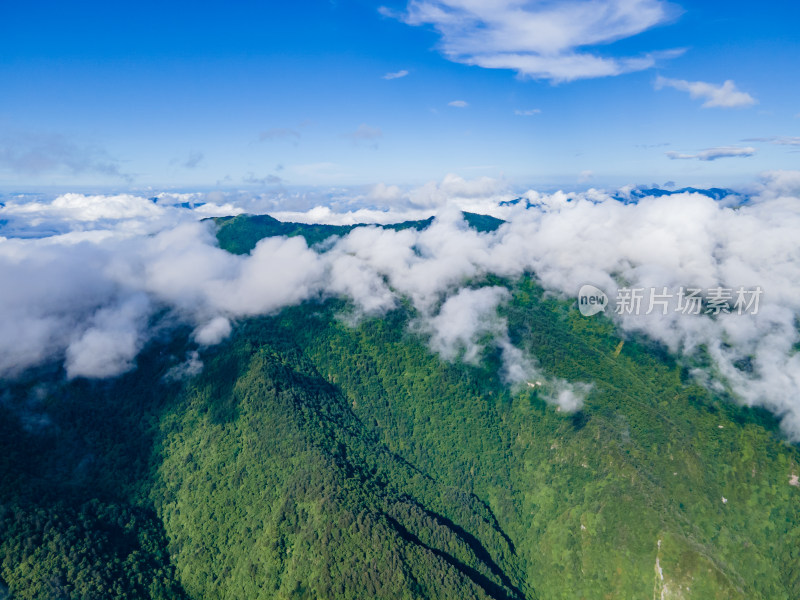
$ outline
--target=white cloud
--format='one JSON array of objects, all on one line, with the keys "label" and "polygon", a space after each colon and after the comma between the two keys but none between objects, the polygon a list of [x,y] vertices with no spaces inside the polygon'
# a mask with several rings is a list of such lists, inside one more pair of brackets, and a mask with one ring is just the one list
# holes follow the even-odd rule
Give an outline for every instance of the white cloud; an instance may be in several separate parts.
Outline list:
[{"label": "white cloud", "polygon": [[504,287],[493,286],[475,289],[465,288],[448,297],[435,315],[425,317],[419,326],[430,334],[430,347],[447,361],[459,360],[478,365],[481,353],[486,346],[493,345],[499,348],[502,362],[501,374],[505,382],[518,389],[528,383],[540,390],[544,399],[556,405],[564,412],[573,412],[579,409],[591,389],[590,385],[578,382],[573,384],[556,378],[549,377],[537,366],[536,361],[511,343],[507,331],[507,321],[497,314],[498,306],[510,298],[510,292]]},{"label": "white cloud", "polygon": [[329,206],[317,205],[306,211],[272,211],[269,215],[286,222],[313,223],[319,223],[341,225],[368,224],[387,224],[400,222],[406,220],[416,220],[425,219],[431,216],[430,209],[420,208],[410,209],[405,202],[396,209],[383,209],[361,208],[345,211],[333,211]]},{"label": "white cloud", "polygon": [[[496,208],[499,202],[515,198],[505,181],[485,176],[468,179],[449,173],[440,181],[430,181],[416,188],[403,187],[381,183],[359,190],[337,189],[333,193],[315,194],[304,192],[290,195],[282,192],[270,196],[270,200],[255,202],[247,196],[238,199],[239,206],[247,206],[248,213],[265,212],[283,221],[348,225],[358,223],[390,223],[408,219],[415,220],[429,218],[435,208],[447,203],[454,204],[467,211],[490,213]],[[230,196],[214,198],[218,206]]]},{"label": "white cloud", "polygon": [[192,212],[200,218],[230,216],[236,216],[245,212],[243,209],[230,203],[219,205],[210,202],[206,203],[203,203],[192,209]]},{"label": "white cloud", "polygon": [[65,365],[68,377],[79,377],[100,378],[113,376],[131,369],[134,365],[134,360],[145,340],[146,322],[152,311],[150,300],[145,294],[135,293],[117,305],[101,308],[90,318],[87,329],[67,346]]},{"label": "white cloud", "polygon": [[555,400],[560,409],[566,412],[574,412],[582,407],[584,397],[588,394],[591,389],[591,385],[579,383],[562,387],[557,393]]},{"label": "white cloud", "polygon": [[78,231],[112,232],[117,235],[123,232],[130,235],[158,231],[182,221],[194,221],[203,217],[241,214],[244,210],[229,203],[217,204],[198,194],[173,194],[167,193],[148,198],[132,194],[102,195],[90,195],[67,193],[50,200],[36,198],[18,197],[7,201],[4,206],[0,206],[0,219],[6,221],[6,228],[30,236],[40,234],[49,235],[71,231],[72,236]]},{"label": "white cloud", "polygon": [[41,218],[56,218],[66,220],[93,222],[103,220],[115,220],[158,217],[164,214],[164,209],[149,199],[127,194],[111,196],[99,195],[88,196],[75,193],[70,193],[59,196],[51,202],[9,203],[2,212],[12,215],[22,215],[37,216]]},{"label": "white cloud", "polygon": [[727,80],[721,85],[715,85],[710,83],[699,81],[692,82],[684,80],[671,79],[658,76],[655,82],[655,89],[659,90],[665,87],[670,87],[680,91],[689,92],[691,99],[701,99],[705,100],[701,107],[707,108],[717,107],[726,108],[748,107],[756,104],[757,100],[747,93],[738,90],[732,80]]},{"label": "white cloud", "polygon": [[531,116],[536,115],[541,113],[541,110],[537,108],[533,109],[522,110],[518,109],[514,111],[514,114],[518,116]]},{"label": "white cloud", "polygon": [[410,74],[408,70],[404,69],[396,72],[389,72],[382,76],[383,79],[388,80],[392,80],[401,78],[405,77]]},{"label": "white cloud", "polygon": [[[705,376],[728,386],[742,403],[765,406],[777,415],[790,439],[800,440],[800,360],[797,321],[800,310],[800,252],[796,240],[800,224],[800,172],[770,172],[748,202],[737,208],[696,193],[646,198],[625,204],[600,191],[541,193],[531,190],[517,203],[500,203],[517,196],[504,192],[502,182],[486,179],[468,181],[454,175],[416,190],[385,190],[390,197],[401,196],[414,216],[435,212],[438,218],[426,230],[395,230],[361,227],[331,243],[323,254],[308,248],[301,238],[264,239],[249,255],[236,256],[219,249],[209,224],[192,222],[166,225],[156,234],[117,229],[82,231],[87,221],[67,219],[70,233],[39,239],[0,239],[0,374],[7,377],[48,360],[63,360],[70,376],[111,376],[134,366],[136,354],[152,334],[151,321],[164,313],[194,327],[197,344],[211,344],[227,336],[231,321],[254,315],[274,314],[286,306],[331,295],[349,297],[360,314],[379,315],[404,299],[417,310],[417,328],[443,357],[474,359],[485,345],[494,345],[502,354],[502,375],[511,385],[540,379],[543,394],[564,410],[576,410],[589,388],[547,378],[526,350],[510,344],[505,321],[495,310],[508,296],[500,287],[473,289],[467,285],[490,273],[511,279],[532,271],[546,289],[570,299],[583,283],[591,282],[615,299],[621,280],[635,287],[666,287],[674,293],[680,286],[713,287],[759,286],[764,290],[758,315],[684,315],[680,314],[612,315],[623,331],[644,333],[690,360],[702,346],[714,362]],[[459,211],[466,205],[478,206],[508,221],[494,232],[480,233],[466,226]],[[335,210],[317,209],[316,221],[340,219]],[[739,369],[742,359],[749,359],[752,369]],[[413,197],[431,207],[423,211]],[[351,218],[362,208],[353,203]]]},{"label": "white cloud", "polygon": [[367,197],[371,200],[379,202],[395,202],[401,199],[403,195],[401,189],[395,185],[387,185],[382,183],[378,183],[370,188]]},{"label": "white cloud", "polygon": [[[488,177],[466,179],[454,174],[448,174],[440,181],[431,181],[419,187],[408,189],[393,185],[377,184],[368,189],[366,194],[347,197],[336,210],[331,207],[334,203],[327,197],[324,205],[318,203],[305,210],[270,210],[269,214],[280,220],[307,223],[328,223],[340,225],[350,225],[359,223],[376,224],[396,223],[405,220],[419,220],[427,218],[440,207],[446,204],[456,206],[465,211],[494,214],[499,202],[514,199],[513,195],[504,181]],[[316,202],[324,201],[318,198]]]},{"label": "white cloud", "polygon": [[468,102],[467,102],[463,100],[455,100],[448,103],[448,106],[459,108],[465,108],[469,106]]},{"label": "white cloud", "polygon": [[438,314],[429,319],[425,324],[433,331],[430,341],[432,348],[448,360],[453,360],[460,355],[465,362],[477,363],[482,345],[479,338],[488,335],[496,336],[505,330],[506,326],[497,315],[497,308],[501,301],[507,300],[510,294],[505,287],[485,287],[478,289],[463,289],[446,300],[439,310]]},{"label": "white cloud", "polygon": [[758,191],[760,199],[768,199],[772,201],[776,201],[782,198],[791,203],[793,198],[800,198],[800,171],[775,170],[766,172],[762,176],[762,182]]},{"label": "white cloud", "polygon": [[197,328],[194,334],[194,338],[200,345],[215,345],[219,343],[230,335],[232,331],[232,326],[229,319],[225,317],[219,316],[212,319],[207,323]]},{"label": "white cloud", "polygon": [[724,147],[718,147],[710,148],[694,154],[688,154],[671,151],[666,153],[666,156],[673,160],[688,160],[695,159],[703,161],[713,161],[721,158],[740,157],[749,157],[754,155],[756,151],[751,147],[743,147],[728,146]]},{"label": "white cloud", "polygon": [[441,182],[429,182],[420,187],[410,191],[407,196],[411,205],[419,207],[433,207],[448,204],[456,204],[464,210],[476,210],[483,205],[482,200],[500,195],[504,191],[505,185],[502,181],[485,176],[470,180],[465,179],[452,173],[445,176]]},{"label": "white cloud", "polygon": [[406,12],[401,15],[383,7],[380,12],[414,26],[432,25],[441,36],[441,50],[450,60],[486,68],[512,69],[524,76],[559,81],[615,75],[652,67],[658,58],[674,56],[681,51],[653,52],[637,57],[605,57],[585,51],[586,47],[602,45],[632,36],[673,19],[680,12],[675,6],[659,0],[578,0],[569,3],[527,2],[520,0],[412,0],[408,4]]}]

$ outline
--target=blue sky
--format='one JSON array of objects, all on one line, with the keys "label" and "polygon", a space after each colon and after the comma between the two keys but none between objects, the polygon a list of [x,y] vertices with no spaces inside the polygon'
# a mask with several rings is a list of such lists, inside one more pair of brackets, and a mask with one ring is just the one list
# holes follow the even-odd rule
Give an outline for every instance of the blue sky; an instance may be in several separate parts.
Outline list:
[{"label": "blue sky", "polygon": [[429,0],[377,3],[355,0],[309,0],[302,2],[183,3],[7,2],[0,5],[0,190],[118,188],[251,188],[261,190],[300,185],[418,184],[454,172],[466,178],[489,176],[522,186],[609,186],[674,181],[679,185],[737,185],[755,180],[765,170],[796,168],[800,154],[800,85],[796,76],[800,55],[800,6],[789,2],[603,0],[566,2],[510,0]]}]

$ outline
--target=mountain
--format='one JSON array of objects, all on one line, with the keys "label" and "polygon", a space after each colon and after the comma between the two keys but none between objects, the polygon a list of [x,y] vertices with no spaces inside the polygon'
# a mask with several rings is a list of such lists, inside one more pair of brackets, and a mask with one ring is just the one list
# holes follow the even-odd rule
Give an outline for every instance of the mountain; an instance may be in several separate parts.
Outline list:
[{"label": "mountain", "polygon": [[685,187],[687,188],[673,189],[668,190],[660,188],[635,188],[630,191],[629,197],[621,196],[614,196],[616,199],[626,201],[638,201],[639,199],[651,196],[655,197],[676,195],[679,194],[699,194],[715,200],[722,200],[730,196],[738,196],[738,194],[732,190],[723,188],[701,188]]},{"label": "mountain", "polygon": [[[251,251],[259,240],[272,236],[303,237],[310,247],[334,236],[345,235],[360,225],[343,225],[311,224],[282,222],[268,215],[239,215],[234,217],[220,217],[212,219],[218,229],[216,234],[221,247],[234,254],[246,254]],[[495,231],[504,221],[487,215],[464,212],[463,217],[470,227],[480,232]],[[399,231],[405,229],[423,230],[433,222],[433,217],[426,219],[378,226],[384,228]]]},{"label": "mountain", "polygon": [[[488,276],[469,282],[469,287],[504,286],[511,296],[501,309],[512,343],[535,357],[550,377],[593,385],[581,411],[566,414],[547,402],[547,384],[511,388],[501,380],[501,350],[489,342],[476,362],[446,361],[430,351],[426,337],[411,326],[416,311],[405,303],[382,317],[351,319],[348,303],[334,299],[307,303],[239,323],[230,338],[217,346],[197,349],[188,330],[162,315],[161,334],[139,355],[137,369],[112,380],[66,379],[61,366],[44,367],[3,383],[0,399],[0,583],[13,598],[461,598],[529,599],[580,598],[796,598],[800,592],[800,453],[782,439],[776,420],[765,411],[743,407],[695,382],[689,365],[646,338],[621,334],[606,317],[583,318],[573,303],[545,293],[533,273],[514,280]],[[246,253],[265,235],[301,235],[312,245],[352,228],[284,223],[268,217],[241,216],[217,220],[219,244],[231,252]],[[466,215],[472,227],[489,229],[500,224],[495,218]],[[427,221],[392,226],[425,228]]]},{"label": "mountain", "polygon": [[[732,190],[723,188],[698,188],[688,187],[677,189],[672,189],[636,187],[625,193],[616,193],[610,197],[622,203],[634,203],[646,197],[656,197],[669,196],[681,194],[699,194],[715,200],[720,201],[730,197],[741,198],[740,194]],[[499,205],[505,207],[512,206],[516,206],[524,203],[526,210],[531,208],[536,205],[524,197],[519,197],[509,200],[500,202]]]}]

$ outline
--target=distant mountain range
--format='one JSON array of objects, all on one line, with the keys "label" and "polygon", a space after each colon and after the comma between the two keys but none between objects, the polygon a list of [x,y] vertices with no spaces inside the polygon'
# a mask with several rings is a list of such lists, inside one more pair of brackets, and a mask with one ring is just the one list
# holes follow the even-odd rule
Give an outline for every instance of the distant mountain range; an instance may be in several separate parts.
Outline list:
[{"label": "distant mountain range", "polygon": [[[739,194],[733,190],[722,188],[712,188],[704,189],[689,187],[678,189],[646,188],[634,188],[625,193],[615,193],[611,197],[623,203],[635,202],[646,197],[658,197],[689,193],[700,194],[716,200],[721,200],[730,196],[739,196]],[[535,205],[522,196],[509,201],[504,201],[499,204],[502,206],[514,206],[524,202],[527,208],[531,208]]]}]

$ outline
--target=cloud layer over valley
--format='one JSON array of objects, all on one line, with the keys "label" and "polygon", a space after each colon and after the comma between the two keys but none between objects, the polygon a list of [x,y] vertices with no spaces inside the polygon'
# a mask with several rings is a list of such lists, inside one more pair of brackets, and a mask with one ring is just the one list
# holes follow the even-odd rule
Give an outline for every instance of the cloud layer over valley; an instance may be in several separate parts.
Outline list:
[{"label": "cloud layer over valley", "polygon": [[[607,314],[626,332],[644,333],[684,357],[709,356],[711,367],[697,375],[732,392],[742,403],[765,406],[781,418],[787,435],[800,440],[800,356],[797,351],[800,308],[800,252],[795,239],[800,227],[800,172],[773,172],[745,199],[720,201],[695,192],[649,195],[602,191],[511,194],[501,183],[490,179],[465,180],[454,176],[411,190],[382,185],[352,196],[345,210],[320,206],[275,217],[310,222],[384,222],[437,215],[429,228],[397,230],[363,226],[318,248],[309,248],[301,237],[263,239],[249,255],[237,256],[218,248],[212,223],[201,217],[252,211],[253,201],[231,196],[163,195],[156,201],[134,195],[90,196],[69,193],[50,200],[15,197],[0,207],[0,278],[0,376],[8,378],[49,360],[63,361],[68,377],[110,377],[135,367],[136,355],[153,335],[155,318],[192,325],[197,346],[214,345],[229,335],[238,319],[276,313],[287,306],[332,296],[350,299],[357,317],[379,316],[408,298],[419,315],[411,325],[443,359],[476,362],[485,344],[492,343],[501,351],[504,378],[512,385],[540,377],[553,389],[553,400],[569,411],[578,407],[587,385],[547,380],[532,357],[510,343],[507,324],[496,309],[510,298],[504,286],[474,287],[487,273],[512,278],[533,272],[545,288],[566,299],[574,299],[582,284],[591,283],[615,298],[621,288],[654,288],[675,293],[681,288],[762,288],[758,314],[687,315],[673,310],[636,314]],[[493,215],[506,221],[495,232],[479,233],[464,222],[461,210]],[[200,368],[195,354],[189,373]]]}]

